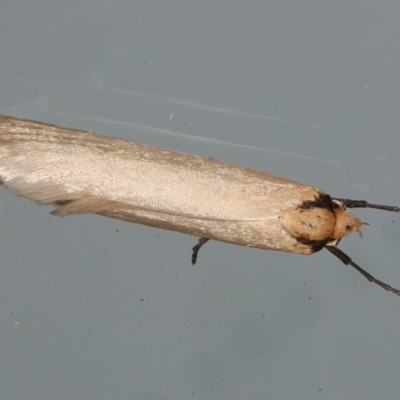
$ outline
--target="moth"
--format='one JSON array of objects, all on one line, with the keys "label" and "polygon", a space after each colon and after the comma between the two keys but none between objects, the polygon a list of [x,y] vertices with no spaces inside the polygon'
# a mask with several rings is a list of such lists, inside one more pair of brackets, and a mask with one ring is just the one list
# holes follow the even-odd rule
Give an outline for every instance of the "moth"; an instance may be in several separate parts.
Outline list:
[{"label": "moth", "polygon": [[361,227],[366,224],[352,215],[346,208],[372,208],[396,212],[400,211],[399,207],[368,203],[364,200],[343,199],[331,197],[319,188],[279,177],[265,172],[209,158],[191,155],[156,147],[88,132],[4,115],[0,117],[0,183],[14,194],[25,197],[39,204],[54,205],[52,214],[60,216],[88,213],[92,213],[159,228],[176,231],[199,237],[199,243],[193,247],[192,264],[196,262],[199,250],[208,240],[216,240],[243,246],[309,255],[325,248],[347,265],[352,266],[370,281],[400,296],[400,291],[377,279],[363,269],[337,247],[341,239],[353,231],[362,236]]}]

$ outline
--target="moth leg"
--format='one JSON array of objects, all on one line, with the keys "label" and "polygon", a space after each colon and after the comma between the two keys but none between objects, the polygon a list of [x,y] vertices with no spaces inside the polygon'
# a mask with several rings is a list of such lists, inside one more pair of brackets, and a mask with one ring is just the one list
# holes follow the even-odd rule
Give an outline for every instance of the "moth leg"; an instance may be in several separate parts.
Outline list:
[{"label": "moth leg", "polygon": [[341,198],[332,198],[333,200],[337,200],[343,203],[344,206],[350,208],[371,208],[390,211],[395,212],[400,212],[400,207],[394,206],[376,204],[368,203],[367,201],[363,200],[339,199]]},{"label": "moth leg", "polygon": [[394,293],[400,296],[400,290],[392,287],[385,283],[376,279],[370,274],[352,261],[353,260],[338,248],[333,246],[325,246],[327,250],[328,250],[334,255],[342,261],[345,265],[349,265],[353,267],[363,275],[370,281],[380,286],[386,290]]},{"label": "moth leg", "polygon": [[196,262],[198,255],[198,253],[200,249],[206,242],[210,240],[209,238],[205,238],[203,237],[199,239],[198,244],[193,247],[192,250],[193,251],[192,256],[192,264],[194,265]]}]

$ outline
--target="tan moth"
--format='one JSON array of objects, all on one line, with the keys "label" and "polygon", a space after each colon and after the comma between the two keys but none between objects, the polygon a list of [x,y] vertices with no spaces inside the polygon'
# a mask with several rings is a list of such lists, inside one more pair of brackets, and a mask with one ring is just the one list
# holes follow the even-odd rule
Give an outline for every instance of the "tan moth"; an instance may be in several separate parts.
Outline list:
[{"label": "tan moth", "polygon": [[355,263],[337,247],[340,240],[351,232],[361,233],[363,222],[353,216],[346,208],[371,208],[399,212],[399,207],[373,204],[360,200],[334,198],[317,188],[246,167],[199,156],[191,155],[79,130],[60,127],[45,123],[4,116],[0,116],[0,183],[16,195],[23,196],[40,204],[48,204],[56,207],[52,214],[63,216],[74,214],[92,213],[159,228],[177,231],[199,237],[199,243],[193,247],[192,264],[196,262],[199,248],[210,239],[250,247],[304,254],[311,254],[325,248],[347,265],[351,265],[369,280],[400,296],[400,291],[376,279]]}]

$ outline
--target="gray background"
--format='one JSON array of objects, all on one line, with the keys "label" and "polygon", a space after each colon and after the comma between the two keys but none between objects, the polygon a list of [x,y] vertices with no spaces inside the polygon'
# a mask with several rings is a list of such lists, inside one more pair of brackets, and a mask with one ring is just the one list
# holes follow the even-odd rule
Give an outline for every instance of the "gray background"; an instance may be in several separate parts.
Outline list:
[{"label": "gray background", "polygon": [[[400,298],[370,283],[324,250],[310,257],[248,249],[216,242],[205,245],[195,268],[190,263],[191,249],[197,238],[91,215],[62,218],[48,216],[50,209],[13,196],[0,189],[1,272],[0,287],[0,399],[317,399],[398,399],[400,370]],[[337,197],[364,198],[372,202],[399,204],[400,6],[399,2],[353,1],[130,1],[4,1],[0,4],[0,112],[80,128],[243,164],[317,186]],[[339,246],[370,273],[394,286],[400,287],[399,251],[400,221],[398,214],[361,209],[355,213],[372,225],[364,228],[364,240],[353,234]]]}]

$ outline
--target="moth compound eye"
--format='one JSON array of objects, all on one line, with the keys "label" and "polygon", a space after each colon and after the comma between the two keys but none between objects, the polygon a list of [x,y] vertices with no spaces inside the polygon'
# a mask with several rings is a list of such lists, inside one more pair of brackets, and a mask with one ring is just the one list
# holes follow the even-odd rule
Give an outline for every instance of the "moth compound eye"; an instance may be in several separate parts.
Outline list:
[{"label": "moth compound eye", "polygon": [[352,231],[352,226],[347,224],[345,227],[345,230],[348,232]]}]

